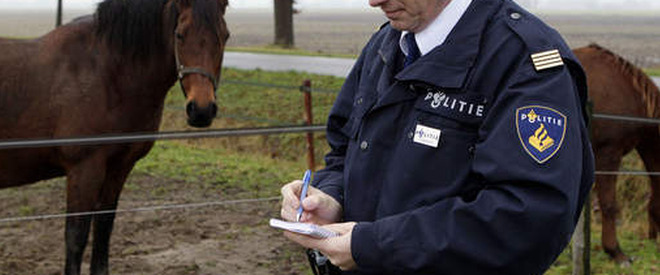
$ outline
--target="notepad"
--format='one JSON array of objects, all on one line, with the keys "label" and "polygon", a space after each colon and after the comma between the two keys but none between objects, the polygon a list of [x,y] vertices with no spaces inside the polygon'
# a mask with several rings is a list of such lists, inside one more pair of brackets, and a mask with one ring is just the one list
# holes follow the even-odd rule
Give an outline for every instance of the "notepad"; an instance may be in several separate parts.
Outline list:
[{"label": "notepad", "polygon": [[310,236],[321,239],[339,236],[338,233],[321,227],[316,225],[312,224],[293,222],[289,222],[277,219],[270,219],[270,226],[276,228],[282,229],[301,234],[309,235]]}]

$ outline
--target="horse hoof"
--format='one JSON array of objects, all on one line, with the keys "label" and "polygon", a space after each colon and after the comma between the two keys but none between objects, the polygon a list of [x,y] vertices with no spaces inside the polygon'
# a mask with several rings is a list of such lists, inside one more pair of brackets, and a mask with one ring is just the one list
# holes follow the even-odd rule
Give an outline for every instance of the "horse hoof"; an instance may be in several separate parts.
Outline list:
[{"label": "horse hoof", "polygon": [[634,259],[632,258],[630,258],[624,255],[618,255],[615,260],[619,265],[620,267],[625,268],[630,268],[632,265],[634,261]]}]

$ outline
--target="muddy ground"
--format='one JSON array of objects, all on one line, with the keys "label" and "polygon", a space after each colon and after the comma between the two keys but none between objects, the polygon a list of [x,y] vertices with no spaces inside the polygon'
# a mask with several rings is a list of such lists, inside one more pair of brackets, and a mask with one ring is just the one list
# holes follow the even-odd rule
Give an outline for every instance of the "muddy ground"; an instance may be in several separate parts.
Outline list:
[{"label": "muddy ground", "polygon": [[[282,233],[267,226],[268,219],[279,215],[278,200],[260,202],[241,203],[169,210],[120,213],[117,217],[111,242],[111,274],[157,274],[161,275],[244,274],[264,275],[271,274],[307,274],[299,270],[306,270],[306,260],[304,252],[284,239]],[[54,275],[62,273],[64,260],[64,218],[14,222],[0,222],[0,275],[28,274],[33,275]],[[143,175],[137,175],[130,178],[121,198],[120,209],[133,209],[142,207],[210,202],[215,203],[234,200],[245,195],[228,192],[211,191],[197,183],[186,183]],[[65,187],[63,180],[54,180],[20,188],[0,190],[0,218],[21,216],[64,213],[65,209],[64,197]],[[83,274],[89,274],[90,249],[89,245],[83,263]],[[168,192],[153,192],[166,186]]]}]

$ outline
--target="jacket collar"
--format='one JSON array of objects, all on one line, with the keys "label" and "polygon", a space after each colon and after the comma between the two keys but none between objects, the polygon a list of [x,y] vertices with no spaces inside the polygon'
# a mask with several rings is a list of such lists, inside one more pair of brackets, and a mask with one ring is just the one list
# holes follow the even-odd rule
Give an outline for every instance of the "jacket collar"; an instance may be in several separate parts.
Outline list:
[{"label": "jacket collar", "polygon": [[[438,87],[457,89],[463,87],[466,79],[477,58],[483,31],[502,1],[490,0],[473,0],[465,13],[451,32],[444,43],[395,75],[395,80],[413,82],[421,82]],[[390,28],[390,31],[384,40],[378,52],[381,59],[389,66],[396,66],[397,54],[401,54],[398,44],[401,32]]]}]

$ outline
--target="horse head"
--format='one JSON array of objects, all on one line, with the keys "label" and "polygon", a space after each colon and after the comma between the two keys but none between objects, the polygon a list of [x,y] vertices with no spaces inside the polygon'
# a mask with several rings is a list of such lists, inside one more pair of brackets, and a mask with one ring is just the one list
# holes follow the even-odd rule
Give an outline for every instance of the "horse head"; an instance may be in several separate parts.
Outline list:
[{"label": "horse head", "polygon": [[195,127],[206,127],[211,124],[217,113],[216,94],[220,77],[224,49],[229,36],[229,32],[224,17],[227,4],[227,0],[172,0],[176,11],[176,25],[173,35],[173,45],[176,64],[177,76],[182,90],[186,99],[186,110],[189,125]]}]

